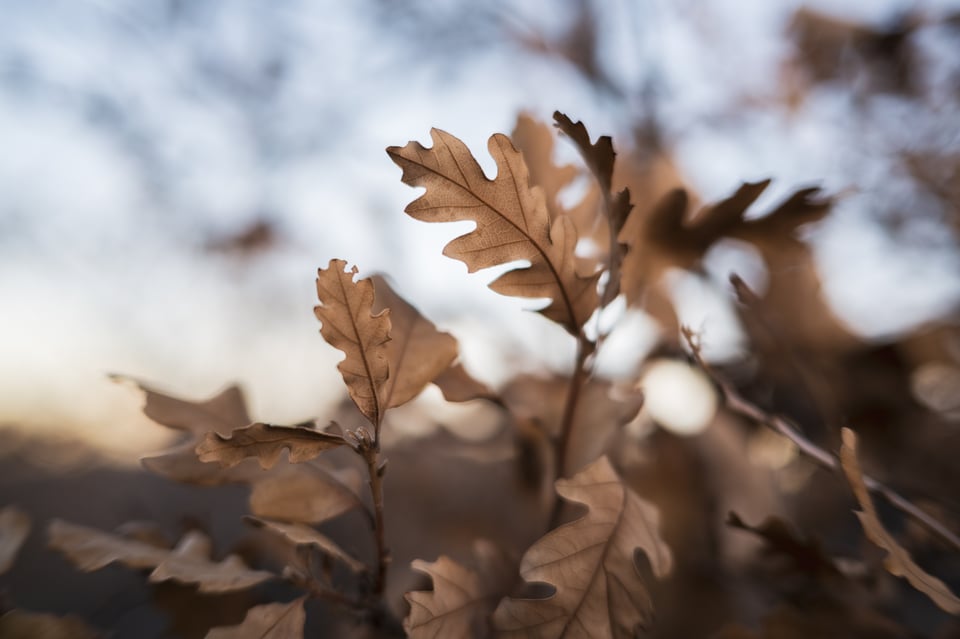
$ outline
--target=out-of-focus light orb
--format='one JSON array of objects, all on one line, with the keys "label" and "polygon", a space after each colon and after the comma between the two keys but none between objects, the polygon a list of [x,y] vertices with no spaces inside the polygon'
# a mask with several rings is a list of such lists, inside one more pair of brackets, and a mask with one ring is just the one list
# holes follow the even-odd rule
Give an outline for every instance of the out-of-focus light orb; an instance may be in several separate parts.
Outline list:
[{"label": "out-of-focus light orb", "polygon": [[703,432],[712,421],[717,409],[717,397],[714,389],[703,372],[679,361],[667,359],[653,361],[642,378],[640,384],[645,396],[645,408],[649,416],[664,428],[677,435],[690,436]]}]

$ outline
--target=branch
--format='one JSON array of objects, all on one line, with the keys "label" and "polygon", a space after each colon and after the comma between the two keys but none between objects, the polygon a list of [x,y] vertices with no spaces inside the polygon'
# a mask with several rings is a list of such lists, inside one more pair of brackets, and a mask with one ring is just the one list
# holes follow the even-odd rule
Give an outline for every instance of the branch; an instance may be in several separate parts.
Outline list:
[{"label": "branch", "polygon": [[[682,327],[682,332],[696,362],[706,372],[722,393],[727,407],[733,412],[765,426],[787,438],[795,444],[799,451],[823,467],[836,472],[840,471],[839,461],[836,456],[813,443],[801,434],[784,418],[767,412],[745,399],[728,383],[720,379],[702,358],[699,338],[689,327]],[[864,482],[869,490],[882,496],[890,503],[907,515],[913,518],[933,533],[960,551],[960,538],[943,524],[898,493],[872,477],[864,475]]]}]

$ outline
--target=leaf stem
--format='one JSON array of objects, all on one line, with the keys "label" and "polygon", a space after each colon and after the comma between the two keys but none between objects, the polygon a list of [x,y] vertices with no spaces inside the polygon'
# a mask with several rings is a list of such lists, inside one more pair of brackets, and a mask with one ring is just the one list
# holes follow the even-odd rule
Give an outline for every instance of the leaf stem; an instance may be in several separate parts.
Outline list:
[{"label": "leaf stem", "polygon": [[[803,436],[785,418],[767,412],[742,397],[730,384],[719,379],[701,356],[700,345],[694,333],[689,328],[684,328],[683,333],[695,360],[720,389],[728,409],[735,413],[767,427],[788,439],[796,445],[799,451],[826,469],[839,472],[840,466],[836,456],[820,447]],[[863,474],[864,483],[869,490],[882,496],[892,505],[917,521],[940,538],[960,551],[960,538],[943,524],[898,493],[872,477]]]}]

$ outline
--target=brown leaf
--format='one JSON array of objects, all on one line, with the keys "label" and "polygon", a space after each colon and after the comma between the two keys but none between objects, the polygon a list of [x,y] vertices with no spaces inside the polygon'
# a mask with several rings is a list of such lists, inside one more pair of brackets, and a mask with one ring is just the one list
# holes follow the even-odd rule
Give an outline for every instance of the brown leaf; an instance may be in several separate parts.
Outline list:
[{"label": "brown leaf", "polygon": [[414,218],[428,222],[475,221],[477,225],[474,230],[451,241],[444,250],[445,255],[464,262],[470,272],[519,260],[529,261],[530,265],[508,271],[489,284],[492,289],[504,295],[549,299],[550,303],[539,312],[564,326],[571,334],[576,335],[598,306],[596,284],[599,274],[583,277],[577,273],[574,251],[578,238],[573,222],[563,216],[551,222],[542,189],[530,187],[528,170],[521,155],[506,136],[497,133],[490,138],[488,148],[498,167],[498,176],[490,181],[464,144],[452,135],[433,128],[431,135],[435,145],[428,149],[415,141],[403,147],[391,147],[386,150],[395,163],[403,169],[403,181],[409,185],[426,187],[426,193],[406,207],[406,212]]},{"label": "brown leaf", "polygon": [[342,436],[305,426],[282,426],[259,423],[255,423],[248,426],[236,429],[228,437],[215,433],[209,433],[206,438],[195,448],[200,460],[204,462],[219,462],[222,467],[232,467],[248,457],[256,457],[262,468],[269,469],[278,461],[283,450],[289,449],[288,459],[292,463],[303,462],[314,458],[326,450],[346,444]]},{"label": "brown leaf", "polygon": [[145,394],[144,414],[152,420],[167,427],[200,435],[213,431],[223,434],[228,434],[233,430],[251,423],[247,410],[243,391],[238,385],[231,385],[212,398],[201,401],[194,401],[179,399],[155,390],[145,383],[134,378],[114,374],[113,379],[130,381],[137,385]]},{"label": "brown leaf", "polygon": [[561,479],[556,482],[556,491],[566,499],[587,505],[589,510],[584,517],[554,529],[531,546],[521,561],[520,574],[527,582],[545,582],[555,587],[555,594],[545,599],[504,599],[494,613],[494,624],[503,636],[530,637],[633,637],[638,629],[651,623],[653,610],[649,592],[634,561],[637,547],[646,553],[654,575],[661,577],[671,571],[672,555],[657,531],[659,515],[655,507],[641,499],[624,484],[604,456],[570,479]]},{"label": "brown leaf", "polygon": [[339,475],[313,465],[303,464],[285,468],[282,472],[267,476],[255,482],[250,497],[250,508],[253,515],[293,522],[318,524],[355,508],[362,508],[362,504],[356,493],[360,480],[359,475],[355,473],[349,476]]},{"label": "brown leaf", "polygon": [[728,526],[752,533],[767,542],[770,551],[790,557],[798,570],[815,575],[839,575],[840,573],[835,563],[824,551],[817,539],[800,539],[787,523],[781,518],[770,516],[757,526],[748,525],[734,512],[729,512],[727,522]]},{"label": "brown leaf", "polygon": [[497,393],[486,385],[472,377],[466,370],[460,362],[456,362],[437,377],[433,381],[440,389],[445,399],[450,402],[464,402],[476,399],[485,399],[500,405],[502,400]]},{"label": "brown leaf", "polygon": [[334,541],[310,527],[299,523],[288,523],[269,520],[250,516],[244,519],[259,528],[268,530],[283,537],[296,546],[311,545],[332,558],[339,560],[350,569],[358,574],[367,570],[365,565],[347,553]]},{"label": "brown leaf", "polygon": [[356,266],[347,272],[345,260],[332,259],[326,269],[319,269],[316,284],[320,304],[314,308],[316,317],[322,322],[320,331],[326,341],[346,355],[338,366],[351,397],[368,420],[378,428],[386,409],[383,398],[384,387],[390,375],[387,344],[390,339],[391,323],[390,312],[385,310],[373,316],[374,287],[370,278],[354,281],[357,270]]},{"label": "brown leaf", "polygon": [[4,573],[12,567],[20,548],[28,536],[31,526],[31,522],[28,515],[14,506],[6,506],[0,510],[0,574]]},{"label": "brown leaf", "polygon": [[843,427],[840,460],[848,481],[862,510],[854,512],[859,519],[868,539],[888,553],[884,563],[887,570],[893,575],[905,578],[913,587],[927,595],[938,606],[945,611],[955,615],[960,614],[960,599],[948,588],[944,582],[928,573],[915,563],[907,551],[887,531],[880,520],[866,486],[856,455],[857,438],[854,431]]},{"label": "brown leaf", "polygon": [[[510,137],[516,147],[522,154],[529,172],[529,185],[539,186],[544,192],[547,209],[551,219],[555,220],[561,215],[568,214],[559,203],[559,194],[573,182],[580,172],[573,165],[556,166],[553,161],[554,147],[554,137],[550,127],[537,121],[525,114],[521,114]],[[585,229],[577,225],[582,238]]]},{"label": "brown leaf", "polygon": [[[621,400],[612,398],[613,386],[609,381],[593,378],[583,387],[571,430],[566,460],[563,467],[572,473],[598,458],[606,449],[618,431],[635,417],[642,406],[643,398],[642,393],[635,392]],[[518,418],[536,423],[551,437],[559,434],[565,398],[569,389],[569,380],[561,377],[543,378],[522,374],[510,381],[503,391],[504,400],[511,411]]]},{"label": "brown leaf", "polygon": [[373,276],[375,299],[373,310],[378,313],[385,309],[390,309],[390,340],[387,344],[387,357],[389,368],[389,376],[383,387],[383,406],[387,409],[404,404],[418,395],[426,385],[433,381],[449,367],[458,355],[457,341],[450,334],[440,331],[415,308],[398,295],[382,276]]},{"label": "brown leaf", "polygon": [[601,136],[596,143],[591,143],[589,134],[582,121],[573,122],[569,117],[556,110],[553,115],[556,126],[564,133],[570,137],[577,147],[587,165],[596,178],[603,192],[610,194],[615,158],[611,136]]},{"label": "brown leaf", "polygon": [[405,597],[410,605],[410,611],[404,622],[404,627],[411,639],[423,639],[451,637],[484,637],[490,634],[490,616],[499,600],[512,584],[514,564],[490,542],[479,540],[474,544],[472,561],[469,566],[462,565],[445,556],[441,556],[434,562],[427,562],[417,559],[412,562],[413,569],[432,577],[433,591],[414,591],[406,593]]},{"label": "brown leaf", "polygon": [[205,463],[198,458],[196,449],[201,440],[193,438],[183,443],[165,450],[157,454],[141,458],[141,464],[150,471],[172,480],[206,486],[222,485],[227,483],[252,481],[263,475],[263,471],[256,462],[250,459],[228,468],[221,467],[219,464]]},{"label": "brown leaf", "polygon": [[305,597],[301,597],[288,603],[276,603],[257,606],[250,609],[241,624],[234,626],[214,628],[207,633],[206,639],[295,639],[303,637],[306,614],[304,608]]},{"label": "brown leaf", "polygon": [[146,543],[59,520],[53,520],[48,529],[50,546],[65,554],[76,567],[85,572],[95,571],[117,561],[133,568],[153,568],[149,581],[155,583],[171,580],[186,584],[196,584],[201,592],[217,593],[243,589],[275,577],[272,573],[249,569],[237,555],[231,555],[220,563],[209,560],[210,540],[197,530],[187,533],[173,550],[165,549]]},{"label": "brown leaf", "polygon": [[0,637],[7,639],[96,639],[102,635],[90,627],[78,617],[70,616],[61,617],[53,614],[31,612],[20,610],[12,610],[0,616]]}]

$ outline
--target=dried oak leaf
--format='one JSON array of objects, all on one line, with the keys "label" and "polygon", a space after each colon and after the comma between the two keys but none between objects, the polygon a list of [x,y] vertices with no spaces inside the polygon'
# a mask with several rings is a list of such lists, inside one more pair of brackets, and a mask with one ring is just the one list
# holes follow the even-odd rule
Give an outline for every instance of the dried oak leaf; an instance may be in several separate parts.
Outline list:
[{"label": "dried oak leaf", "polygon": [[886,569],[893,575],[904,578],[915,588],[926,595],[938,606],[946,612],[956,615],[960,614],[960,599],[948,588],[944,582],[928,573],[915,563],[909,554],[893,537],[885,528],[879,518],[866,486],[856,455],[857,438],[855,432],[847,428],[842,428],[841,464],[848,481],[862,510],[854,512],[859,519],[868,539],[888,553],[884,561]]},{"label": "dried oak leaf", "polygon": [[59,520],[53,520],[48,529],[50,545],[66,555],[77,568],[85,572],[94,571],[116,561],[133,568],[153,568],[148,581],[155,583],[171,580],[186,584],[197,585],[200,592],[219,593],[244,589],[275,577],[273,573],[249,569],[238,556],[232,555],[220,562],[214,562],[209,558],[211,546],[208,537],[197,531],[188,532],[172,550]]},{"label": "dried oak leaf", "polygon": [[[554,136],[550,127],[524,114],[520,114],[510,137],[515,146],[522,154],[529,173],[529,185],[539,186],[544,192],[546,206],[552,221],[563,215],[570,215],[570,211],[565,210],[560,203],[560,193],[574,182],[581,172],[572,165],[557,166],[553,161],[554,149]],[[595,215],[582,227],[575,216],[571,216],[574,221],[581,239],[593,229],[596,215]],[[597,212],[597,202],[593,202],[593,214]]]},{"label": "dried oak leaf", "polygon": [[201,401],[193,401],[176,398],[156,390],[147,384],[134,378],[115,374],[112,379],[130,381],[137,385],[145,394],[144,414],[152,420],[164,426],[177,430],[186,431],[201,436],[212,431],[227,435],[233,430],[251,423],[242,389],[236,385],[231,385],[210,399]]},{"label": "dried oak leaf", "polygon": [[497,178],[489,180],[466,146],[456,137],[434,128],[431,132],[434,146],[428,149],[413,140],[404,147],[389,147],[386,152],[403,171],[402,180],[409,185],[425,187],[427,191],[404,209],[413,218],[428,222],[475,221],[476,229],[447,243],[443,254],[466,263],[469,272],[517,261],[529,261],[529,266],[509,270],[489,285],[494,291],[511,296],[549,299],[550,303],[539,311],[575,336],[597,308],[598,299],[596,287],[599,273],[584,277],[577,272],[575,251],[578,234],[572,221],[564,215],[551,222],[542,189],[530,186],[528,170],[520,153],[506,136],[497,133],[489,139],[488,148],[498,167]]},{"label": "dried oak leaf", "polygon": [[[770,179],[755,183],[745,183],[732,195],[703,210],[692,219],[687,219],[689,197],[684,189],[675,189],[662,197],[646,216],[630,215],[620,235],[619,240],[630,247],[623,261],[622,287],[630,304],[639,301],[647,287],[656,283],[669,267],[692,269],[698,266],[703,257],[714,243],[725,237],[746,241],[756,246],[769,266],[783,253],[803,244],[794,236],[798,227],[823,218],[830,209],[830,201],[816,196],[820,189],[810,188],[798,190],[767,215],[754,219],[745,219],[746,211],[768,187]],[[780,270],[774,264],[770,270]]]},{"label": "dried oak leaf", "polygon": [[360,482],[360,475],[352,468],[336,471],[309,464],[299,464],[283,468],[280,472],[264,477],[254,482],[250,497],[250,512],[257,516],[292,522],[318,524],[356,508],[362,508],[362,503],[357,495]]},{"label": "dried oak leaf", "polygon": [[0,574],[5,573],[13,564],[21,546],[28,536],[31,526],[31,522],[28,515],[14,506],[6,506],[0,510]]},{"label": "dried oak leaf", "polygon": [[255,423],[248,426],[236,429],[228,436],[210,432],[196,448],[196,452],[202,462],[219,462],[222,467],[232,467],[248,457],[256,457],[263,469],[269,469],[278,461],[284,449],[290,450],[288,458],[291,463],[307,461],[316,457],[322,452],[342,445],[346,443],[341,435],[319,430],[310,426],[283,426],[260,423]]},{"label": "dried oak leaf", "polygon": [[134,378],[114,375],[113,379],[120,381],[131,381],[145,393],[144,414],[158,424],[190,434],[185,440],[158,453],[141,458],[142,465],[150,471],[173,480],[203,485],[215,485],[252,479],[254,473],[250,471],[261,472],[255,467],[242,467],[234,469],[224,469],[216,465],[203,463],[197,459],[195,448],[207,433],[214,432],[226,435],[236,429],[251,423],[242,389],[236,385],[231,385],[210,399],[199,401],[183,400],[158,391],[147,384]]},{"label": "dried oak leaf", "polygon": [[248,516],[243,518],[255,526],[269,531],[282,537],[296,546],[311,545],[326,555],[341,562],[354,572],[361,573],[366,570],[366,566],[350,555],[331,539],[308,526],[298,523],[287,523]]},{"label": "dried oak leaf", "polygon": [[383,277],[375,275],[372,279],[375,292],[373,311],[379,313],[388,308],[390,315],[390,340],[386,346],[389,375],[383,386],[382,400],[385,410],[402,405],[414,398],[430,383],[451,366],[458,353],[457,340],[449,334],[440,331],[416,309],[394,291]]},{"label": "dried oak leaf", "polygon": [[303,637],[306,614],[304,608],[305,597],[301,597],[288,603],[276,603],[257,606],[250,609],[241,624],[234,626],[213,628],[207,634],[205,639],[295,639]]},{"label": "dried oak leaf", "polygon": [[373,315],[374,286],[370,278],[353,281],[357,271],[356,265],[347,272],[345,260],[331,259],[327,269],[319,269],[316,284],[320,304],[314,308],[317,319],[321,321],[321,334],[330,345],[344,353],[345,357],[338,366],[351,397],[367,419],[378,428],[387,407],[384,403],[383,391],[390,374],[388,352],[391,328],[390,311],[385,310]]},{"label": "dried oak leaf", "polygon": [[445,399],[450,402],[464,402],[476,399],[484,399],[502,406],[502,399],[494,390],[471,376],[460,362],[455,362],[432,381],[441,391]]},{"label": "dried oak leaf", "polygon": [[646,553],[654,575],[661,578],[672,569],[672,554],[657,531],[659,516],[657,509],[637,496],[621,480],[606,457],[602,457],[570,479],[561,479],[556,482],[556,490],[563,498],[587,505],[586,516],[554,529],[532,545],[522,559],[519,573],[527,582],[546,582],[556,589],[555,595],[544,599],[504,599],[493,614],[494,625],[502,636],[555,638],[564,637],[633,637],[639,628],[647,626],[652,618],[652,604],[647,586],[642,579],[634,556],[638,548]]},{"label": "dried oak leaf", "polygon": [[410,611],[404,622],[404,627],[411,639],[425,639],[450,637],[477,638],[491,635],[490,616],[502,596],[512,586],[514,565],[496,546],[484,540],[479,540],[474,544],[471,564],[464,566],[443,555],[434,562],[427,562],[417,559],[412,562],[412,568],[431,577],[433,591],[410,591],[404,596],[410,605]]},{"label": "dried oak leaf", "polygon": [[12,610],[0,616],[0,637],[7,639],[97,639],[103,635],[93,629],[78,617],[70,616],[61,617],[53,614],[30,612],[22,610]]}]

